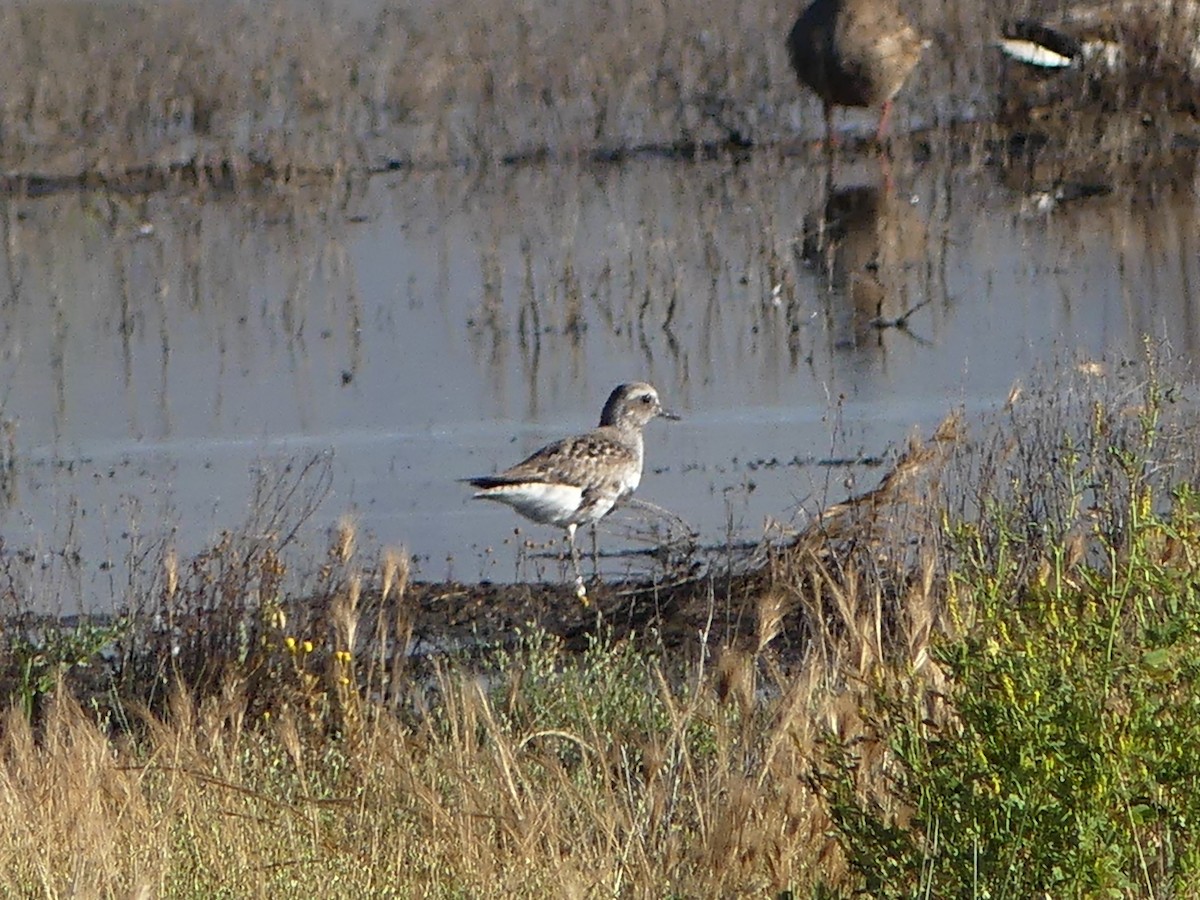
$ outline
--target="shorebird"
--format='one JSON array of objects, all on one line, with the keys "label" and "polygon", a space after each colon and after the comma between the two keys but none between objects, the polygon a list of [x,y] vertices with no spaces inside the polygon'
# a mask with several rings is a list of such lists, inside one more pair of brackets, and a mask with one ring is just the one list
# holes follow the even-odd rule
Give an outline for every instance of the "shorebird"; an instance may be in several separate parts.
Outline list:
[{"label": "shorebird", "polygon": [[656,416],[676,420],[680,417],[662,407],[656,388],[643,381],[616,386],[604,406],[597,429],[549,444],[512,467],[494,475],[464,479],[478,490],[473,497],[504,503],[534,522],[565,528],[575,573],[575,593],[586,606],[587,598],[574,536],[578,525],[595,524],[638,487],[642,474],[644,454],[643,427]]},{"label": "shorebird", "polygon": [[1001,39],[997,41],[997,47],[1007,56],[1019,62],[1041,69],[1060,69],[1078,66],[1095,61],[1104,69],[1116,69],[1120,65],[1123,53],[1120,45],[1114,36],[1100,32],[1073,35],[1061,22],[1053,26],[1035,20],[1017,20],[1006,25]]},{"label": "shorebird", "polygon": [[832,140],[834,106],[881,107],[881,115],[875,138],[881,140],[889,118],[892,102],[929,44],[916,30],[900,10],[895,0],[814,0],[800,16],[791,30],[787,43],[790,62],[800,82],[811,88],[822,101],[827,144]]}]

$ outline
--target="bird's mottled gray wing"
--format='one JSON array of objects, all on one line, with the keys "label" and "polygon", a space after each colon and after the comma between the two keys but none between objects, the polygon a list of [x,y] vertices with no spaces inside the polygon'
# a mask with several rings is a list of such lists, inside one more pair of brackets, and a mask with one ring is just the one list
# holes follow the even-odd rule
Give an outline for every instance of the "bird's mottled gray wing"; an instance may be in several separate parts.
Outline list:
[{"label": "bird's mottled gray wing", "polygon": [[471,483],[478,487],[485,487],[526,482],[557,482],[586,488],[612,479],[612,470],[638,466],[636,451],[617,438],[615,429],[601,428],[583,435],[565,439],[543,447],[521,462],[496,475],[475,479]]}]

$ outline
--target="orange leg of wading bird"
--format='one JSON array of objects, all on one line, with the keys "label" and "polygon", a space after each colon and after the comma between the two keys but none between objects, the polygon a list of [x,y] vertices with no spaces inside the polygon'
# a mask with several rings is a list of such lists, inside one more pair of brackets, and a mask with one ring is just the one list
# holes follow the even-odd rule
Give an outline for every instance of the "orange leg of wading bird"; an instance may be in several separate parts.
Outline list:
[{"label": "orange leg of wading bird", "polygon": [[892,107],[892,101],[888,100],[883,103],[879,124],[876,131],[875,137],[876,143],[882,143],[883,138],[888,124]]},{"label": "orange leg of wading bird", "polygon": [[880,159],[880,165],[883,178],[883,186],[885,195],[891,197],[895,191],[895,186],[892,174],[890,152],[885,149],[881,154]]},{"label": "orange leg of wading bird", "polygon": [[825,127],[825,146],[828,151],[837,146],[838,141],[834,127],[834,114],[835,110],[833,105],[823,101],[823,115]]}]

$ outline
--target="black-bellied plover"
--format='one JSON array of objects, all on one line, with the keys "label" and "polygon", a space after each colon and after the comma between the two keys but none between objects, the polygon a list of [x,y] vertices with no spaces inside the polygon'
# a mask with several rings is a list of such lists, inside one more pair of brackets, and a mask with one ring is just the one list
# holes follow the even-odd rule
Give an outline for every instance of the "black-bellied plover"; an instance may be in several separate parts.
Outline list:
[{"label": "black-bellied plover", "polygon": [[814,0],[800,16],[789,33],[787,46],[790,62],[799,79],[816,93],[823,103],[827,143],[832,140],[833,111],[835,106],[883,108],[875,139],[882,139],[888,120],[892,102],[928,45],[903,14],[895,0]]},{"label": "black-bellied plover", "polygon": [[566,528],[575,578],[576,595],[586,604],[587,598],[575,541],[577,526],[596,523],[639,486],[644,456],[643,428],[653,417],[680,418],[662,407],[656,388],[647,383],[636,382],[615,387],[603,408],[597,429],[558,441],[541,448],[521,462],[497,474],[464,479],[479,490],[473,497],[505,503],[533,522]]}]

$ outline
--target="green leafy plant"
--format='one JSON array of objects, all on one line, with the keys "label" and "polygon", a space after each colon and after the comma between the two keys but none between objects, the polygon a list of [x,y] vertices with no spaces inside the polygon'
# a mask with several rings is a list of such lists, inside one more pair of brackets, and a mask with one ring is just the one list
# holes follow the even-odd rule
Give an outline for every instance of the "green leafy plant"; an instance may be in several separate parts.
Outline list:
[{"label": "green leafy plant", "polygon": [[1152,385],[1140,417],[1119,434],[1097,414],[1086,446],[1066,444],[1059,458],[1060,522],[1089,521],[1089,527],[1031,529],[1029,517],[1000,502],[988,507],[982,526],[961,524],[950,531],[958,562],[948,585],[947,611],[958,627],[934,642],[932,675],[909,679],[909,689],[876,697],[867,718],[889,746],[892,805],[885,809],[862,800],[863,759],[854,746],[828,741],[821,784],[858,886],[879,897],[1133,897],[1194,896],[1200,889],[1200,575],[1200,496],[1186,484],[1167,491],[1154,477],[1159,395]]},{"label": "green leafy plant", "polygon": [[110,624],[81,623],[72,627],[52,626],[42,629],[36,634],[14,633],[9,635],[8,643],[13,675],[12,688],[18,703],[27,716],[32,715],[40,699],[54,689],[61,679],[75,671],[90,667],[100,653],[124,635],[129,628],[123,620]]}]

